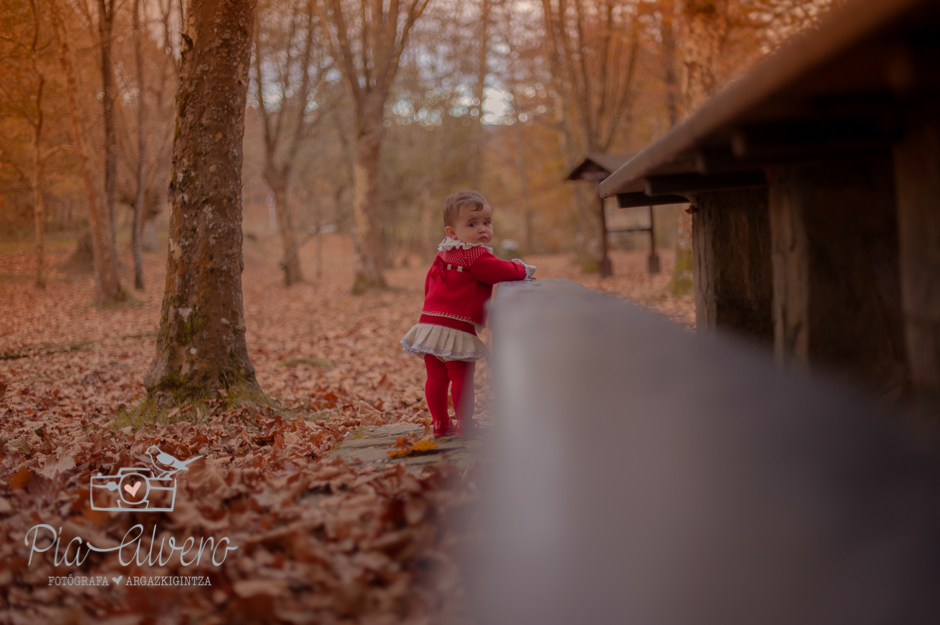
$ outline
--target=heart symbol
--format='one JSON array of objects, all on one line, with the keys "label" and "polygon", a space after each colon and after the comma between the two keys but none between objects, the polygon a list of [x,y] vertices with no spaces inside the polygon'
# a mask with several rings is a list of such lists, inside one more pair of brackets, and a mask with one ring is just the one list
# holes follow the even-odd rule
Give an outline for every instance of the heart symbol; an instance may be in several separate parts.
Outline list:
[{"label": "heart symbol", "polygon": [[123,579],[123,575],[120,576],[111,578],[113,582],[117,585],[119,585],[121,580]]},{"label": "heart symbol", "polygon": [[137,491],[138,491],[143,482],[138,482],[132,487],[129,485],[125,484],[123,488],[133,496],[135,496]]}]

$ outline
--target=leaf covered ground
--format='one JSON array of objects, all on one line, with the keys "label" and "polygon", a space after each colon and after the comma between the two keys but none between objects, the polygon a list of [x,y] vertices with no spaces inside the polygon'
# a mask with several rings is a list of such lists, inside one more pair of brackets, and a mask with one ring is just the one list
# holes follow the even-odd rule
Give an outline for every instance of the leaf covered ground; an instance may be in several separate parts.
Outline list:
[{"label": "leaf covered ground", "polygon": [[[395,462],[373,467],[353,466],[329,457],[330,450],[358,427],[426,419],[423,362],[402,353],[397,341],[418,318],[426,268],[420,263],[388,272],[393,291],[356,297],[351,295],[351,245],[343,236],[326,236],[322,278],[315,278],[314,245],[303,251],[308,282],[288,289],[280,285],[275,241],[246,242],[244,285],[248,347],[261,387],[273,403],[245,403],[221,397],[200,406],[185,406],[167,423],[149,423],[128,416],[144,396],[141,381],[153,355],[164,273],[161,254],[147,256],[145,293],[134,293],[132,302],[108,310],[91,306],[92,277],[63,269],[70,248],[51,248],[49,286],[44,292],[32,286],[32,259],[27,249],[0,252],[0,597],[0,622],[199,623],[257,622],[318,623],[457,623],[469,620],[458,554],[476,539],[473,519],[478,469],[462,470],[440,463],[414,472]],[[179,474],[174,512],[103,512],[90,507],[90,477],[114,475],[122,467],[151,465],[146,451],[154,445],[180,459],[202,456]],[[615,279],[579,276],[564,257],[532,257],[541,277],[568,277],[638,301],[689,326],[692,301],[665,296],[669,257],[660,276],[647,277],[642,253],[615,253]],[[185,566],[169,545],[170,536],[178,542],[228,538],[237,547],[217,566],[208,555]],[[198,578],[212,586],[128,586],[129,578]],[[75,536],[100,548],[112,548],[134,537],[137,523],[144,528],[137,548],[101,553],[76,550]],[[48,546],[54,529],[60,546],[31,556],[25,542],[37,524],[51,528],[33,533],[40,548]],[[488,371],[481,367],[478,393],[479,417],[485,420]],[[68,584],[69,575],[109,580],[107,586]]]}]

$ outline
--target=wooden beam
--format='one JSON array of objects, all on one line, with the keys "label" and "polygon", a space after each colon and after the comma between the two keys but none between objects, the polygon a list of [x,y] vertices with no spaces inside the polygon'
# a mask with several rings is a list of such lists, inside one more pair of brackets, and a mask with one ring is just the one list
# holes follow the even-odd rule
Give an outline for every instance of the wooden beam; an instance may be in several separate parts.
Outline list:
[{"label": "wooden beam", "polygon": [[668,195],[650,196],[645,193],[635,192],[633,193],[621,193],[617,195],[618,206],[621,208],[630,208],[642,206],[651,206],[672,204],[689,203],[688,198],[678,195]]},{"label": "wooden beam", "polygon": [[648,232],[653,229],[649,226],[634,226],[636,227],[616,228],[607,230],[608,233],[621,233],[644,232]]},{"label": "wooden beam", "polygon": [[933,400],[940,400],[940,204],[940,128],[939,101],[925,100],[908,112],[908,126],[903,141],[894,149],[894,169],[897,191],[900,250],[901,289],[903,301],[906,344],[913,385],[917,391]]},{"label": "wooden beam", "polygon": [[886,155],[879,159],[836,164],[781,167],[772,169],[769,200],[772,241],[774,298],[773,303],[775,352],[779,362],[818,366],[859,376],[883,391],[900,392],[906,388],[909,378],[903,335],[898,258],[897,225],[891,161]]},{"label": "wooden beam", "polygon": [[884,149],[899,138],[898,130],[892,126],[889,112],[880,117],[834,117],[803,119],[790,119],[768,123],[749,125],[735,129],[731,135],[731,150],[735,157],[744,161],[754,161],[784,157],[806,158],[819,154],[848,154],[860,150]]},{"label": "wooden beam", "polygon": [[696,327],[699,332],[705,333],[719,329],[734,331],[769,345],[773,345],[771,241],[767,189],[743,189],[730,191],[694,193],[692,200],[696,210],[693,216],[693,275],[696,310]]},{"label": "wooden beam", "polygon": [[883,154],[888,147],[888,143],[879,143],[848,149],[822,149],[799,151],[795,150],[787,151],[779,150],[773,153],[751,154],[741,157],[735,156],[729,145],[698,150],[693,153],[695,172],[704,175],[713,175],[749,171],[753,171],[757,168],[801,164],[826,163],[835,163],[841,161],[851,161]]},{"label": "wooden beam", "polygon": [[734,172],[739,172],[743,170],[754,169],[752,165],[735,156],[729,145],[720,145],[696,150],[692,153],[697,173],[704,175]]},{"label": "wooden beam", "polygon": [[645,192],[650,195],[688,193],[700,191],[761,187],[768,185],[764,171],[745,171],[743,172],[727,173],[711,175],[691,174],[684,174],[653,176],[647,177],[645,183]]},{"label": "wooden beam", "polygon": [[864,402],[816,379],[779,372],[767,355],[720,336],[705,340],[641,308],[562,279],[502,283],[492,305],[494,407],[492,439],[483,441],[489,458],[478,547],[464,561],[474,622],[502,625],[645,624],[832,624],[865,622],[927,624],[940,612],[940,596],[934,590],[940,569],[940,470],[936,456]]}]

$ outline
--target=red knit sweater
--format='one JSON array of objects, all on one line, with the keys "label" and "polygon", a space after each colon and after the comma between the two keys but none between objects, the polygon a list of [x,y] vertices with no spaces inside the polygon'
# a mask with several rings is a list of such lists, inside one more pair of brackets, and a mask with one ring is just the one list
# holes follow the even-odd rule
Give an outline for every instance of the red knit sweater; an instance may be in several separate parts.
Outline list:
[{"label": "red knit sweater", "polygon": [[[526,276],[525,265],[499,259],[483,246],[466,249],[451,249],[438,253],[427,275],[425,286],[425,299],[422,315],[443,317],[470,323],[480,326],[485,326],[485,303],[491,297],[494,284],[504,281],[523,280]],[[423,317],[422,322],[431,320]]]}]

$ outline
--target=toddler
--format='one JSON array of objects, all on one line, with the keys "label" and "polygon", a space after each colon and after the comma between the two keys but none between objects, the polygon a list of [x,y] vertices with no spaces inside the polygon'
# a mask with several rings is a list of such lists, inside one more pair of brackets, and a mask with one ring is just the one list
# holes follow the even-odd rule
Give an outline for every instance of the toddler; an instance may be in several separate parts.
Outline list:
[{"label": "toddler", "polygon": [[[440,437],[456,433],[459,437],[476,431],[472,420],[474,397],[473,381],[475,361],[489,355],[486,345],[477,337],[477,331],[485,326],[484,304],[491,297],[493,285],[503,281],[531,279],[536,268],[517,259],[511,262],[498,259],[487,245],[493,238],[492,208],[484,197],[476,191],[465,190],[445,198],[443,216],[446,237],[438,247],[438,253],[427,275],[425,286],[425,301],[419,321],[400,342],[406,352],[424,358],[427,370],[426,399],[432,416],[434,437]],[[449,385],[458,423],[455,430],[448,414],[447,403]]]}]

